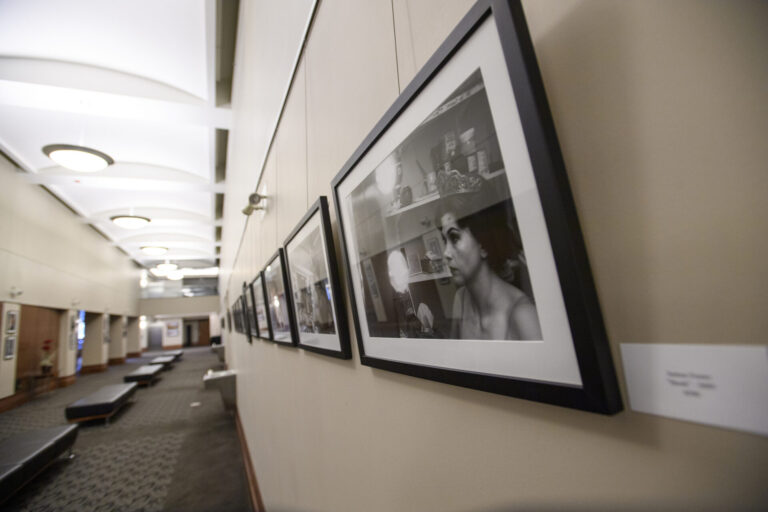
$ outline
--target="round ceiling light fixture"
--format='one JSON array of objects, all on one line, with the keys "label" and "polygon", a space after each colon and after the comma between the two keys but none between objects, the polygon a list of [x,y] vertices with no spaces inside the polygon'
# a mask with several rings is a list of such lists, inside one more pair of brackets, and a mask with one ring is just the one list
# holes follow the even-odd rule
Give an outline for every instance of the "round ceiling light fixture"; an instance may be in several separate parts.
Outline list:
[{"label": "round ceiling light fixture", "polygon": [[95,149],[81,146],[65,144],[53,144],[44,146],[42,149],[45,154],[56,163],[68,169],[80,172],[94,172],[102,170],[110,165],[114,164],[114,160],[108,155]]},{"label": "round ceiling light fixture", "polygon": [[178,268],[177,264],[166,261],[167,262],[156,265],[156,267],[159,271],[164,272],[170,272],[174,271]]},{"label": "round ceiling light fixture", "polygon": [[151,256],[160,256],[164,254],[169,250],[165,247],[155,246],[142,246],[141,251],[145,254]]},{"label": "round ceiling light fixture", "polygon": [[180,280],[184,278],[184,272],[181,270],[174,270],[170,272],[169,272],[166,277],[170,280]]},{"label": "round ceiling light fixture", "polygon": [[122,228],[127,229],[138,229],[147,225],[151,221],[149,218],[145,217],[129,215],[121,215],[117,216],[114,216],[110,218],[113,223]]}]

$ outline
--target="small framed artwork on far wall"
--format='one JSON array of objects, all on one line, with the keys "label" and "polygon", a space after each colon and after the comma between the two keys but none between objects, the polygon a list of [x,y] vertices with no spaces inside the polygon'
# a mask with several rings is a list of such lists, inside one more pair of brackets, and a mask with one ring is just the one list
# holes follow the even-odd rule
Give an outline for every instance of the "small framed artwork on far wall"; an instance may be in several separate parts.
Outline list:
[{"label": "small framed artwork on far wall", "polygon": [[298,329],[298,345],[304,349],[344,359],[351,358],[351,353],[347,321],[341,293],[338,271],[332,235],[328,202],[326,196],[320,196],[287,238],[284,245],[285,251],[286,267],[292,295],[292,306]]},{"label": "small framed artwork on far wall", "polygon": [[283,248],[280,248],[268,262],[263,272],[265,292],[273,342],[289,345],[295,345],[298,339],[293,311],[291,306],[290,287],[288,282]]},{"label": "small framed artwork on far wall", "polygon": [[10,334],[17,332],[18,326],[18,310],[14,309],[11,309],[6,312],[6,332]]},{"label": "small framed artwork on far wall", "polygon": [[271,340],[272,336],[271,325],[267,308],[266,292],[264,285],[263,273],[259,272],[252,282],[251,287],[253,302],[254,313],[256,320],[257,330],[257,336],[262,339]]},{"label": "small framed artwork on far wall", "polygon": [[16,339],[16,335],[9,335],[5,337],[5,340],[3,354],[3,358],[7,360],[9,359],[13,359],[15,353]]}]

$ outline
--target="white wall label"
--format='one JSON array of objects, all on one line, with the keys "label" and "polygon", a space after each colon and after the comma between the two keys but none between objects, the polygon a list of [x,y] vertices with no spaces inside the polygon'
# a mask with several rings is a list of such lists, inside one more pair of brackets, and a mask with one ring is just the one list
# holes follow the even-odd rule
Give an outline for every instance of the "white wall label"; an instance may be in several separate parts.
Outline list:
[{"label": "white wall label", "polygon": [[631,410],[761,434],[768,435],[768,346],[687,345],[671,344],[621,344],[621,353]]}]

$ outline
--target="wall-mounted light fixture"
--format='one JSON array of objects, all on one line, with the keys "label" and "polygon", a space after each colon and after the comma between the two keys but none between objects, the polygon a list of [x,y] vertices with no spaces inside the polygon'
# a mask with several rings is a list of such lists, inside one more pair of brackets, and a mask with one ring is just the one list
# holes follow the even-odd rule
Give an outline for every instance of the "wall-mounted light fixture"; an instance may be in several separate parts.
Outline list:
[{"label": "wall-mounted light fixture", "polygon": [[19,289],[18,289],[14,286],[12,286],[9,292],[9,295],[12,299],[17,297],[23,294],[23,290]]},{"label": "wall-mounted light fixture", "polygon": [[58,164],[68,169],[80,172],[94,172],[102,170],[115,162],[109,155],[94,149],[82,146],[66,144],[51,144],[43,147],[42,150],[49,158]]},{"label": "wall-mounted light fixture", "polygon": [[241,212],[247,216],[251,215],[255,211],[262,210],[266,210],[266,202],[267,196],[255,192],[249,195],[249,200],[248,205]]}]

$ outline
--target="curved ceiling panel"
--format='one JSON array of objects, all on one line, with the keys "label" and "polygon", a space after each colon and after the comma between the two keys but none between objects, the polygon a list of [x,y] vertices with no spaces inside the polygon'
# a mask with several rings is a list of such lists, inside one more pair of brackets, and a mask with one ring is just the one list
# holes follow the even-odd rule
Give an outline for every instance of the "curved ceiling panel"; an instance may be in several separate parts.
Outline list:
[{"label": "curved ceiling panel", "polygon": [[[37,58],[74,62],[118,70],[168,84],[203,99],[207,99],[210,93],[206,76],[207,59],[206,0],[133,0],[129,2],[114,2],[99,0],[68,0],[65,4],[43,0],[3,2],[3,14],[0,18],[0,56]],[[35,37],[28,37],[33,26]]]}]

